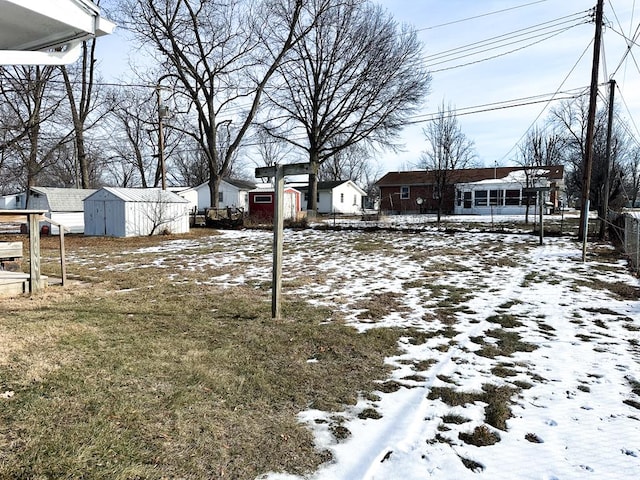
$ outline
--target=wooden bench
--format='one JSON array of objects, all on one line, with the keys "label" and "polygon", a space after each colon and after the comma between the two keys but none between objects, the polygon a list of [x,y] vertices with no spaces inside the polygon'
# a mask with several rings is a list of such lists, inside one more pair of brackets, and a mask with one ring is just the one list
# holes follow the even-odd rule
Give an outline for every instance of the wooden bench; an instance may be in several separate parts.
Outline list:
[{"label": "wooden bench", "polygon": [[17,242],[0,242],[0,266],[2,270],[16,272],[21,271],[21,265],[23,254],[23,243],[19,241]]}]

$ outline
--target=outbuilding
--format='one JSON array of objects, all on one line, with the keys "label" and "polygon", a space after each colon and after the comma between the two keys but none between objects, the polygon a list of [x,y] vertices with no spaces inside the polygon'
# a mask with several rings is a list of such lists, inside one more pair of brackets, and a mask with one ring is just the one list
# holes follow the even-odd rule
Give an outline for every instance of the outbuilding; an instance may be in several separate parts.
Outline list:
[{"label": "outbuilding", "polygon": [[156,188],[146,189],[103,187],[85,199],[84,204],[85,235],[122,237],[145,236],[164,233],[179,234],[189,232],[189,202],[174,193]]},{"label": "outbuilding", "polygon": [[[16,205],[22,208],[27,205],[29,209],[40,209],[46,211],[45,216],[58,223],[66,227],[66,231],[72,233],[84,233],[84,207],[83,203],[84,199],[97,191],[93,189],[60,188],[54,187],[30,187],[28,190],[28,199],[17,200]],[[43,223],[41,227],[48,230],[51,234],[59,234],[59,227],[54,223]],[[20,195],[24,197],[27,193]]]},{"label": "outbuilding", "polygon": [[[251,218],[257,221],[272,221],[274,216],[275,198],[275,191],[272,186],[266,184],[260,188],[257,188],[249,193],[249,210]],[[289,220],[298,220],[301,214],[301,192],[291,187],[285,187],[283,194],[283,218]]]}]

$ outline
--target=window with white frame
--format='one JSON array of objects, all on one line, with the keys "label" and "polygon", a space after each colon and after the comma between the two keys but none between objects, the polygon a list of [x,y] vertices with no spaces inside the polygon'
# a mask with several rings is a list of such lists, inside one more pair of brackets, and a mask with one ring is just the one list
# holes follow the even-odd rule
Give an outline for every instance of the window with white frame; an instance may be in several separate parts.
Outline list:
[{"label": "window with white frame", "polygon": [[409,186],[402,186],[400,190],[400,198],[403,199],[409,199],[410,197],[410,190]]},{"label": "window with white frame", "polygon": [[478,207],[483,206],[487,206],[488,191],[484,190],[477,190],[474,195],[475,199],[475,206]]},{"label": "window with white frame", "polygon": [[220,191],[218,193],[218,199],[219,203],[223,203],[224,201],[224,192]]},{"label": "window with white frame", "polygon": [[344,193],[340,193],[340,203],[344,203]]}]

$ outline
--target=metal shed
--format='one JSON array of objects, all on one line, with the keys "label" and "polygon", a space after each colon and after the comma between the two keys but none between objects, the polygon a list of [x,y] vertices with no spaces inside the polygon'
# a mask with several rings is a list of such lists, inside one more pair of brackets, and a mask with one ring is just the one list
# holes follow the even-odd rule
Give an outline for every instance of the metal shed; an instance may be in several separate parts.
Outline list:
[{"label": "metal shed", "polygon": [[156,188],[148,189],[104,187],[85,199],[84,204],[85,235],[122,237],[143,236],[165,233],[179,234],[189,232],[189,202],[174,193]]}]

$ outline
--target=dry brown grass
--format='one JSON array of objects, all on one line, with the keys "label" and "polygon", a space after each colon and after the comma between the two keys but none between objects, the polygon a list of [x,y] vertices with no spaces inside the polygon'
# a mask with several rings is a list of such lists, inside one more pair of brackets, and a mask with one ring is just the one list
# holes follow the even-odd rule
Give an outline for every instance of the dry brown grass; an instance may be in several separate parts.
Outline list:
[{"label": "dry brown grass", "polygon": [[[103,270],[119,260],[119,252],[157,245],[168,238],[107,239],[67,237],[67,250],[72,258],[90,258],[90,262],[70,262],[69,270],[73,277],[87,279],[65,289],[50,287],[41,295],[0,300],[0,390],[15,392],[0,407],[0,478],[220,478],[251,479],[267,471],[308,472],[329,459],[328,453],[315,450],[311,433],[298,422],[295,414],[310,407],[338,411],[376,390],[389,373],[383,359],[397,353],[398,330],[376,329],[362,335],[342,323],[330,310],[312,307],[304,301],[290,300],[283,305],[284,321],[271,321],[269,291],[246,286],[222,289],[193,281],[206,281],[215,269],[179,273],[188,283],[169,281],[167,268],[176,268],[180,262],[169,255],[163,268],[148,263],[152,256],[144,252],[126,255],[131,268]],[[44,255],[55,254],[55,239],[43,239]]]}]

